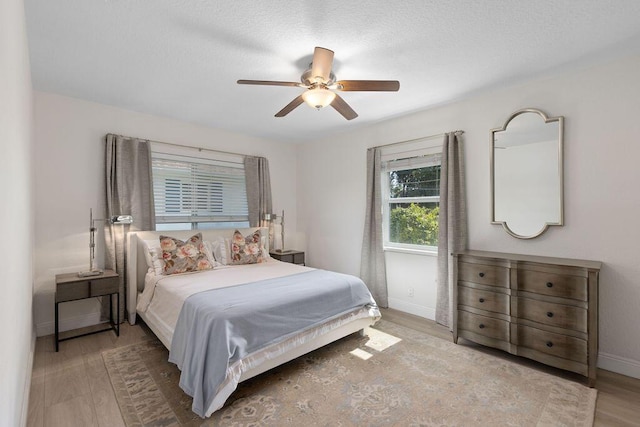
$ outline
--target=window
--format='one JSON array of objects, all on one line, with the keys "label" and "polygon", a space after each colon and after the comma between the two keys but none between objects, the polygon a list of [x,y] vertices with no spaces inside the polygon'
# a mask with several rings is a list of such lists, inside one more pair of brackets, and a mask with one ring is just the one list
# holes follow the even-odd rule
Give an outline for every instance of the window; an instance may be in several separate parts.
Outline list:
[{"label": "window", "polygon": [[204,153],[199,152],[198,157],[152,151],[152,168],[156,223],[156,230],[176,230],[248,227],[248,211],[243,157],[211,152]]},{"label": "window", "polygon": [[415,149],[393,153],[383,153],[382,171],[383,229],[384,244],[385,248],[436,252],[438,243],[438,220],[440,192],[441,147]]}]

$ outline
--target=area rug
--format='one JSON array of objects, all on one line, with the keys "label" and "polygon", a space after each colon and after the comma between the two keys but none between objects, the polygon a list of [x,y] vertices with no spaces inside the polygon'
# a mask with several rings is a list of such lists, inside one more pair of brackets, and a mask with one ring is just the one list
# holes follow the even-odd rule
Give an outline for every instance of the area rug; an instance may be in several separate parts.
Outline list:
[{"label": "area rug", "polygon": [[223,408],[204,421],[191,411],[191,399],[178,386],[180,371],[167,361],[168,352],[159,341],[153,340],[103,352],[103,357],[126,426],[425,426],[592,426],[597,392],[583,385],[460,345],[383,320],[370,330],[369,336],[352,335],[240,384]]}]

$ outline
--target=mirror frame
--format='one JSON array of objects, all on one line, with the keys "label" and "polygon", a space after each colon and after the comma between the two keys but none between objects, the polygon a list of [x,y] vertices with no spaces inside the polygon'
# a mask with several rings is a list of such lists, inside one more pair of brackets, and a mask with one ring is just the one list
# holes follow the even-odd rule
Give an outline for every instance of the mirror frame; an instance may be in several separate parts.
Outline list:
[{"label": "mirror frame", "polygon": [[[521,239],[532,239],[541,235],[551,226],[560,226],[564,225],[564,189],[563,152],[564,140],[563,136],[564,130],[564,116],[549,117],[541,110],[533,108],[524,108],[513,113],[505,122],[502,128],[497,128],[491,129],[490,148],[490,153],[491,157],[490,162],[491,196],[491,224],[502,225],[506,232],[513,237]],[[526,236],[518,234],[509,228],[506,221],[496,221],[495,216],[495,141],[496,133],[505,131],[512,120],[518,116],[527,113],[531,113],[539,115],[544,121],[545,124],[553,122],[558,122],[558,154],[559,194],[559,215],[560,217],[558,222],[545,222],[541,230],[535,234]]]}]

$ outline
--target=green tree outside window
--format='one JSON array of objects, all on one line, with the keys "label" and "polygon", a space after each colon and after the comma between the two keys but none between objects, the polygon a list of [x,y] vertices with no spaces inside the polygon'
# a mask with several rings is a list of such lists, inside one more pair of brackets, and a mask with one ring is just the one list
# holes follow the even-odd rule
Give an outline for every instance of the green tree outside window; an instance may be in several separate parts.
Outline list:
[{"label": "green tree outside window", "polygon": [[[434,196],[438,201],[440,182],[440,165],[401,170],[389,171],[389,242],[427,246],[438,246],[438,224],[439,202],[434,200]],[[417,198],[432,198],[423,200],[414,200]]]},{"label": "green tree outside window", "polygon": [[390,233],[389,240],[393,242],[420,245],[433,246],[437,246],[438,242],[438,219],[439,207],[429,208],[416,203],[412,203],[407,206],[397,205],[390,210]]}]

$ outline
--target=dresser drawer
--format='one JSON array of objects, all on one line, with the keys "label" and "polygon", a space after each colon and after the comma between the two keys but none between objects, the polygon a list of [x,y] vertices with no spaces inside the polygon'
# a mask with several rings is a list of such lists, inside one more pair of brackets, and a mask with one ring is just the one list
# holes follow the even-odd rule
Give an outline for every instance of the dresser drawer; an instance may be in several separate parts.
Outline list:
[{"label": "dresser drawer", "polygon": [[504,314],[509,314],[510,304],[510,296],[507,294],[482,290],[471,288],[464,286],[458,286],[458,304],[492,312]]},{"label": "dresser drawer", "polygon": [[587,341],[580,339],[560,334],[552,333],[529,327],[522,325],[518,325],[518,346],[522,346],[547,354],[565,359],[571,360],[586,364],[587,362]]},{"label": "dresser drawer", "polygon": [[118,292],[119,286],[119,277],[111,277],[110,278],[98,279],[94,279],[90,280],[90,296],[93,297],[111,294]]},{"label": "dresser drawer", "polygon": [[475,314],[464,311],[458,311],[458,328],[470,331],[478,334],[508,342],[509,340],[509,323],[503,320]]},{"label": "dresser drawer", "polygon": [[588,333],[587,324],[588,313],[586,309],[578,307],[552,303],[524,298],[518,298],[517,302],[518,312],[518,317],[524,319],[556,327]]},{"label": "dresser drawer", "polygon": [[584,301],[588,301],[588,295],[587,278],[573,275],[564,275],[524,269],[518,270],[518,290],[539,294],[574,299]]},{"label": "dresser drawer", "polygon": [[458,280],[473,283],[501,287],[509,287],[509,269],[507,268],[493,265],[488,265],[471,263],[459,262],[458,267]]}]

